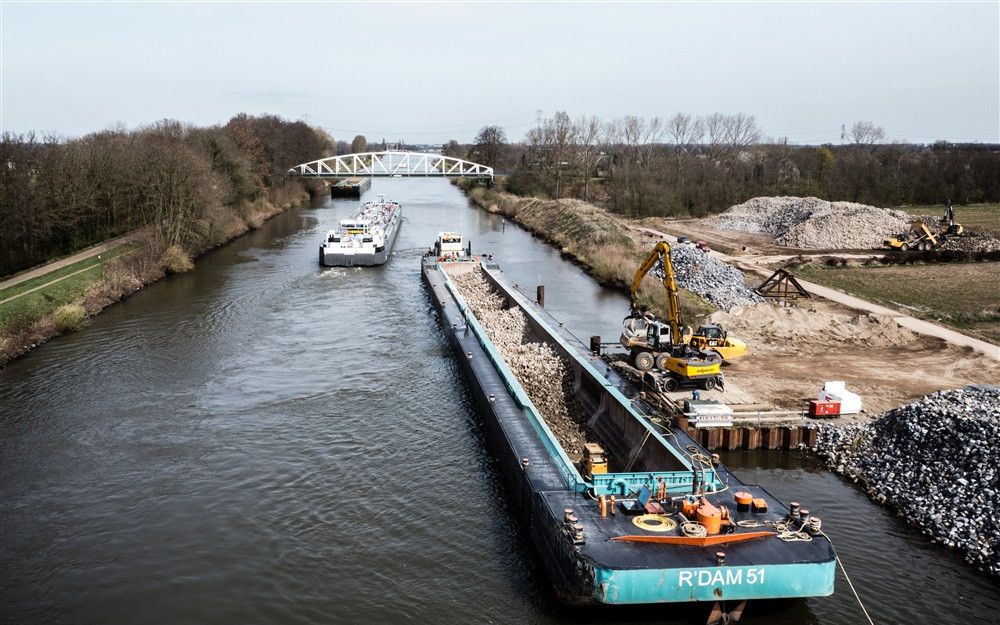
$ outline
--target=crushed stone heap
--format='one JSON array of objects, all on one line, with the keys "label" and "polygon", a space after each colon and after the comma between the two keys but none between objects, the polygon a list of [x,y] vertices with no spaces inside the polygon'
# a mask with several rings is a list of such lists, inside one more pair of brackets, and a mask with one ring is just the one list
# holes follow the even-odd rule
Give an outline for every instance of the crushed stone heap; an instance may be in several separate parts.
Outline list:
[{"label": "crushed stone heap", "polygon": [[811,249],[870,249],[882,247],[884,240],[895,234],[909,231],[913,217],[905,212],[850,202],[831,202],[813,197],[782,197],[757,197],[730,208],[726,212],[706,220],[707,224],[720,229],[762,234],[772,237],[777,244],[791,247]]},{"label": "crushed stone heap", "polygon": [[754,292],[746,285],[744,275],[740,270],[713,257],[709,254],[691,245],[676,245],[671,248],[671,262],[674,268],[676,281],[680,287],[692,292],[724,310],[729,310],[735,307],[764,302],[764,298]]},{"label": "crushed stone heap", "polygon": [[874,422],[843,428],[823,428],[814,449],[832,469],[859,482],[873,499],[894,509],[935,541],[960,550],[968,561],[996,575],[1000,574],[1000,445],[1000,386],[969,386],[961,389],[938,392],[888,412]]}]

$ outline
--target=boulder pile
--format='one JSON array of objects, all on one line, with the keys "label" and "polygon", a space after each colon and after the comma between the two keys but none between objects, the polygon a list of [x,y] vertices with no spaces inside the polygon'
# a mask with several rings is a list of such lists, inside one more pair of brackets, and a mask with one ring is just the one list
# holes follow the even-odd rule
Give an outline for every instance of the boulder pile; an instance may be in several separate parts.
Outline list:
[{"label": "boulder pile", "polygon": [[451,277],[473,313],[503,357],[511,371],[520,383],[569,457],[575,461],[580,459],[584,443],[589,442],[580,422],[575,418],[582,415],[573,392],[573,380],[567,365],[554,349],[544,342],[531,342],[524,314],[520,308],[507,308],[503,297],[495,292],[479,270]]},{"label": "boulder pile", "polygon": [[946,250],[954,250],[968,252],[993,252],[1000,251],[1000,240],[987,234],[971,234],[965,236],[950,238],[942,243],[941,249]]},{"label": "boulder pile", "polygon": [[969,386],[962,389],[938,392],[890,411],[869,424],[821,430],[815,450],[831,469],[860,483],[876,502],[890,506],[935,541],[960,550],[968,561],[996,575],[1000,574],[1000,445],[1000,386]]},{"label": "boulder pile", "polygon": [[746,285],[744,275],[740,270],[717,259],[692,245],[676,245],[671,247],[671,262],[674,268],[676,280],[679,286],[692,292],[724,310],[729,310],[735,307],[750,304],[764,302],[764,298],[754,292]]},{"label": "boulder pile", "polygon": [[884,240],[893,235],[909,231],[913,217],[904,211],[885,209],[852,202],[831,202],[812,197],[783,197],[758,197],[732,207],[725,212],[705,221],[712,226],[721,229],[768,235],[778,244],[791,247],[813,249],[869,249],[882,247]]}]

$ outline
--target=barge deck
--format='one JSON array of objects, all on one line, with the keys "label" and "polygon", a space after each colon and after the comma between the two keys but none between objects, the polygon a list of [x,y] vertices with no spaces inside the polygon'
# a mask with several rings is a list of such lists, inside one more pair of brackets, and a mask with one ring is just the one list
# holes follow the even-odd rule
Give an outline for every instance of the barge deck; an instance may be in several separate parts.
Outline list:
[{"label": "barge deck", "polygon": [[[711,602],[825,596],[833,593],[836,561],[832,544],[816,526],[808,534],[807,511],[785,505],[759,486],[744,484],[718,463],[682,429],[658,415],[638,397],[638,393],[609,366],[515,287],[489,256],[453,259],[427,255],[422,260],[422,273],[447,334],[484,413],[488,433],[500,462],[501,474],[521,520],[525,524],[558,596],[568,604],[644,604],[674,602]],[[455,276],[479,271],[509,308],[525,314],[527,339],[543,343],[559,354],[572,376],[574,397],[589,435],[597,438],[623,472],[584,475],[558,440],[457,287]],[[691,536],[682,531],[695,517],[694,507],[708,504],[706,510],[725,508],[729,533],[701,532],[704,536]],[[733,504],[734,493],[754,498],[754,507]],[[656,514],[629,514],[632,509]]]}]

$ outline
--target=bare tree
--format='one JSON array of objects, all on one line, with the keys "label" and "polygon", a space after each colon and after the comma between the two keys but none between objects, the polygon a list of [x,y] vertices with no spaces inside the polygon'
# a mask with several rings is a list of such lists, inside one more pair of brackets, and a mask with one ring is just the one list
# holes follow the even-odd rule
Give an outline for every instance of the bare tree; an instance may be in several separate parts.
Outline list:
[{"label": "bare tree", "polygon": [[603,129],[600,120],[595,116],[581,116],[575,123],[574,135],[576,139],[577,148],[576,160],[584,181],[583,198],[587,201],[590,197],[590,184],[597,164],[603,153],[604,141]]},{"label": "bare tree", "polygon": [[365,136],[361,135],[356,135],[352,141],[350,147],[351,153],[362,153],[366,151],[368,146],[367,140]]},{"label": "bare tree", "polygon": [[849,130],[848,136],[855,145],[872,145],[883,142],[886,137],[884,129],[869,121],[857,121],[852,124]]},{"label": "bare tree", "polygon": [[443,147],[442,153],[446,156],[448,156],[460,158],[464,156],[465,151],[460,143],[454,139],[450,139]]},{"label": "bare tree", "polygon": [[478,161],[484,164],[495,168],[503,157],[507,147],[507,140],[503,128],[497,125],[490,125],[482,128],[475,138],[474,152]]}]

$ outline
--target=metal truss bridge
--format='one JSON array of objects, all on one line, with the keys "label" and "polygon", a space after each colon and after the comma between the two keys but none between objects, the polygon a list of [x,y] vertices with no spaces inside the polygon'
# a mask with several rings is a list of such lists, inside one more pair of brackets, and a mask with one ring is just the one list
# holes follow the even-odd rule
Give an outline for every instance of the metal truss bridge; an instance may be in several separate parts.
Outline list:
[{"label": "metal truss bridge", "polygon": [[437,154],[394,151],[386,151],[349,154],[324,158],[292,167],[288,171],[303,177],[316,178],[357,177],[424,177],[471,178],[493,180],[494,174],[493,168],[456,158]]}]

